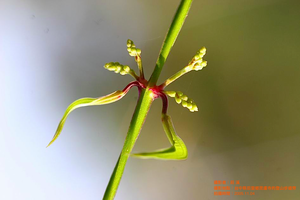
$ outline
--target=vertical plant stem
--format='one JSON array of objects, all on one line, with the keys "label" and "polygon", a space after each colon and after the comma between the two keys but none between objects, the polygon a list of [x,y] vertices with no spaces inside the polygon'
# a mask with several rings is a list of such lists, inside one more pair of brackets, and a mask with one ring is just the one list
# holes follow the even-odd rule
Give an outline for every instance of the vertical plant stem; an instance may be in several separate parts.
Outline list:
[{"label": "vertical plant stem", "polygon": [[130,125],[124,145],[121,153],[113,172],[103,198],[105,200],[110,200],[114,199],[114,197],[118,188],[122,175],[124,171],[127,160],[132,150],[137,139],[148,112],[153,101],[153,95],[151,91],[147,88],[142,90],[136,107]]},{"label": "vertical plant stem", "polygon": [[171,25],[166,36],[162,46],[161,49],[159,56],[157,60],[155,68],[153,72],[149,81],[150,86],[152,86],[156,84],[164,64],[168,56],[171,49],[172,48],[183,25],[188,13],[191,6],[192,0],[182,0],[178,8],[174,17]]},{"label": "vertical plant stem", "polygon": [[[142,91],[132,118],[125,142],[121,153],[115,167],[104,195],[103,200],[110,200],[114,199],[117,190],[124,171],[127,160],[128,159],[136,141],[151,105],[154,99],[153,94],[149,88],[156,85],[159,76],[170,51],[182,27],[191,5],[192,0],[182,0],[173,19],[172,23],[166,36],[163,44],[158,58],[156,64],[155,68],[148,83],[148,87],[146,89],[142,89]],[[139,67],[142,68],[141,64]]]}]

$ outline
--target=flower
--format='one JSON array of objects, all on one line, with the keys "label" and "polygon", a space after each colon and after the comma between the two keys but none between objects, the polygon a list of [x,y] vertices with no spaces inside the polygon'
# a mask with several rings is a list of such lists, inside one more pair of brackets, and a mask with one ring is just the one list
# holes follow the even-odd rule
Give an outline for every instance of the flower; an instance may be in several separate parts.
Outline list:
[{"label": "flower", "polygon": [[129,66],[120,64],[119,62],[110,62],[105,64],[104,68],[110,71],[123,75],[130,74],[135,80],[127,85],[123,90],[119,90],[105,96],[97,98],[90,98],[90,97],[78,99],[68,106],[59,124],[55,134],[47,147],[51,145],[59,136],[63,128],[65,122],[69,114],[74,110],[81,107],[108,104],[119,100],[125,96],[130,89],[134,86],[138,87],[139,93],[143,90],[151,90],[151,94],[152,101],[157,98],[161,98],[163,102],[162,117],[163,128],[172,146],[168,148],[152,152],[131,154],[132,156],[145,159],[145,158],[166,159],[181,160],[187,158],[188,152],[184,143],[176,133],[171,118],[167,113],[168,105],[168,96],[174,98],[176,102],[184,107],[188,108],[191,112],[198,111],[198,107],[193,100],[189,98],[180,91],[165,91],[164,88],[188,72],[193,70],[198,71],[207,65],[207,62],[202,59],[206,52],[206,48],[204,47],[199,50],[189,63],[188,65],[165,81],[164,83],[158,86],[149,86],[147,81],[144,77],[141,56],[141,50],[137,48],[131,40],[127,40],[127,50],[130,56],[134,57],[139,69],[140,75],[139,77]]}]

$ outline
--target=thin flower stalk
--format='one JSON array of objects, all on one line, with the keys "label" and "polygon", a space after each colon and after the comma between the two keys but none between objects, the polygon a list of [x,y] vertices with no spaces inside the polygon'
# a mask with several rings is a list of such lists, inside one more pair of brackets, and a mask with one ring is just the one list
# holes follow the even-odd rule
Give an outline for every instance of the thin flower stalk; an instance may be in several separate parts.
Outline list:
[{"label": "thin flower stalk", "polygon": [[206,48],[204,47],[202,47],[196,54],[187,66],[182,69],[173,75],[164,82],[164,83],[160,86],[164,88],[182,76],[187,73],[193,70],[197,71],[202,69],[207,66],[207,61],[203,60],[203,58],[206,53]]}]

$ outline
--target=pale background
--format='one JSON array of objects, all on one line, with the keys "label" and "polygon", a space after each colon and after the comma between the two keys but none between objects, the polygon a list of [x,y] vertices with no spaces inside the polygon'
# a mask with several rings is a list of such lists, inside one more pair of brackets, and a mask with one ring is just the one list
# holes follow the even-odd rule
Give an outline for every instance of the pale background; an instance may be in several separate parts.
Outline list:
[{"label": "pale background", "polygon": [[[123,88],[131,80],[131,76],[121,76],[105,70],[102,66],[107,62],[116,61],[136,68],[133,58],[129,57],[126,48],[126,39],[131,38],[141,50],[147,78],[152,72],[160,47],[179,1],[95,0],[56,0],[52,1],[24,0],[0,0],[0,92],[1,97],[0,140],[0,200],[7,200],[92,200],[101,199],[123,144],[138,94],[135,88],[119,102],[110,105],[78,109],[70,115],[58,140],[49,148],[45,148],[52,137],[65,110],[70,103],[81,97],[98,97]],[[129,159],[116,198],[120,200],[187,199],[215,200],[220,199],[292,200],[300,198],[300,89],[300,2],[288,0],[195,0],[185,24],[161,74],[160,83],[184,66],[201,46],[206,46],[208,65],[203,71],[189,73],[168,88],[182,91],[198,103],[199,112],[191,113],[170,99],[169,113],[172,117],[177,132],[185,142],[189,151],[189,158],[185,161],[165,161]],[[169,146],[160,121],[161,101],[155,101],[135,147],[135,152],[152,150]],[[217,197],[213,195],[213,180],[240,180],[241,185],[297,186],[297,191],[256,191],[254,196],[243,196]]]}]

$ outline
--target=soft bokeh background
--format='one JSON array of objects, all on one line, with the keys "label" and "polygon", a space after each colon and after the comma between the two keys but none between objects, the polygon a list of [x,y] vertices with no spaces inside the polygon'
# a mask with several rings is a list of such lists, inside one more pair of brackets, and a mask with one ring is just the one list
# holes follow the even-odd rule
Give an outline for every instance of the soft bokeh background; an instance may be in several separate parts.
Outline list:
[{"label": "soft bokeh background", "polygon": [[[131,38],[141,50],[147,78],[153,69],[161,45],[179,1],[95,0],[82,1],[78,0],[43,1],[31,0],[0,0],[0,93],[1,97],[0,140],[0,200],[45,200],[49,199],[64,200],[101,199],[123,144],[137,98],[137,92],[135,88],[121,101],[110,105],[78,109],[70,115],[58,140],[49,148],[45,148],[51,139],[66,108],[72,101],[85,96],[95,97],[105,95],[122,88],[131,80],[130,76],[120,76],[106,70],[102,67],[106,62],[117,61],[135,67],[134,60],[128,56],[126,49],[126,39]],[[160,82],[183,67],[201,46],[206,46],[208,50],[206,57],[209,64],[204,70],[186,75],[170,86],[169,90],[181,90],[198,104],[199,112],[192,113],[178,105],[171,98],[169,111],[177,131],[188,147],[190,157],[185,161],[165,161],[129,159],[116,199],[124,200],[183,199],[251,199],[266,200],[299,199],[300,175],[300,77],[300,2],[296,0],[222,0],[199,0],[194,2],[186,22],[161,74]],[[160,121],[161,101],[155,101],[151,109],[134,151],[148,151],[169,146]],[[254,196],[243,196],[217,197],[213,195],[214,180],[240,180],[241,185],[250,186],[297,186],[297,191],[256,191]]]}]

